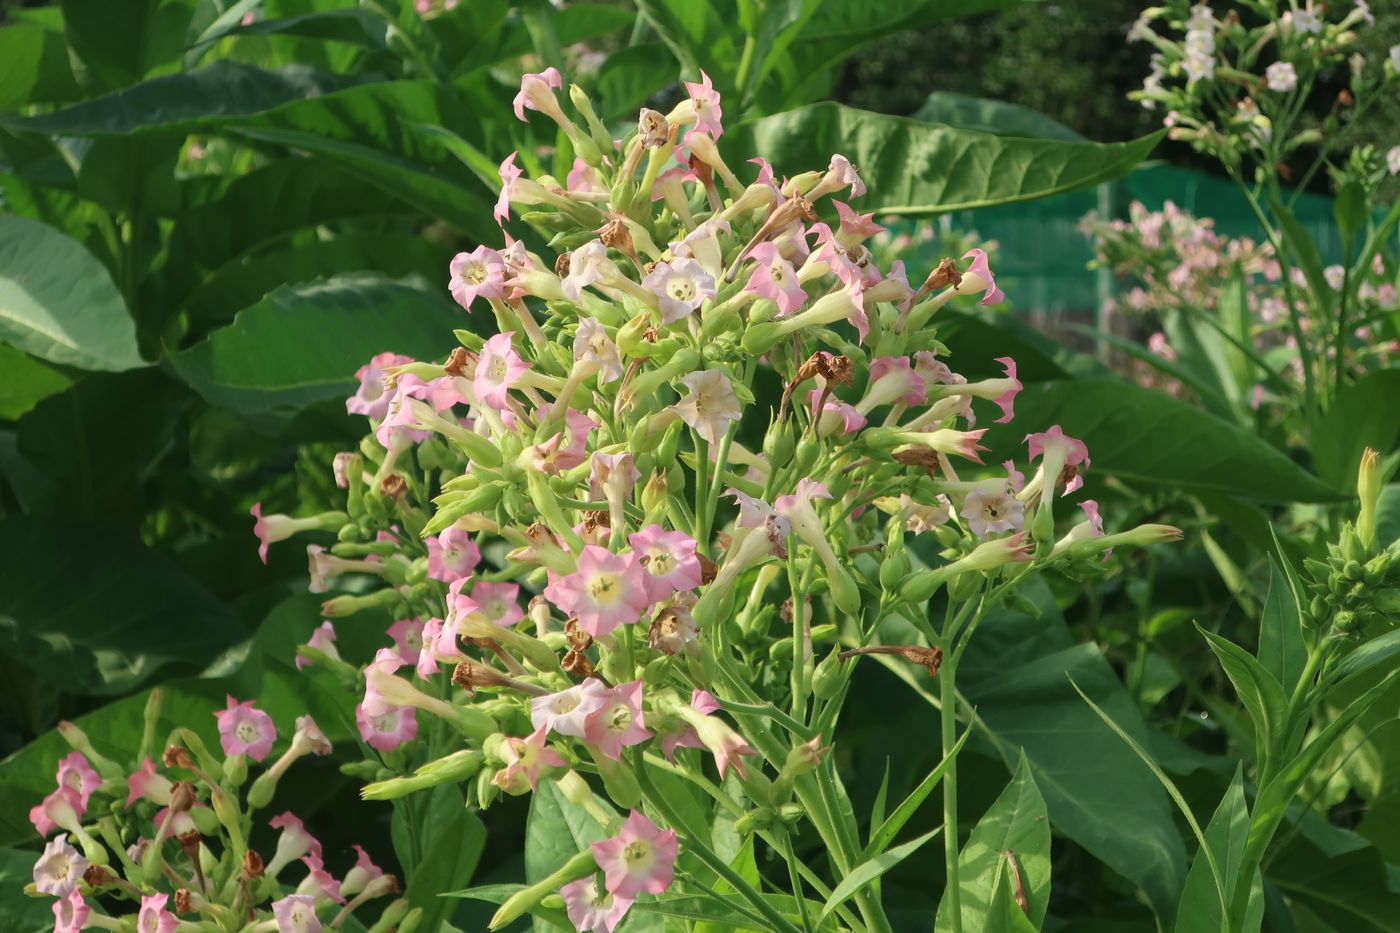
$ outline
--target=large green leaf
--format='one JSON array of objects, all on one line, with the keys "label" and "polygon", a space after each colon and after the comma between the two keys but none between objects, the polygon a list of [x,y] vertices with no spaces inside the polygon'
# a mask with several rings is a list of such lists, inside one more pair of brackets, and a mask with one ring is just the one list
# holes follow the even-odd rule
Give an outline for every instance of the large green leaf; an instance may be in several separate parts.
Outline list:
[{"label": "large green leaf", "polygon": [[73,381],[58,371],[33,359],[14,347],[0,342],[0,372],[4,372],[4,379],[0,381],[0,420],[14,420],[26,413],[45,398],[62,391]]},{"label": "large green leaf", "polygon": [[[976,825],[959,855],[961,928],[968,933],[985,933],[995,900],[994,896],[999,877],[1011,872],[1008,856],[1014,860],[1021,887],[1027,902],[1027,915],[1037,930],[1044,918],[1050,894],[1050,832],[1045,802],[1037,788],[1029,761],[1023,755],[1009,784]],[[940,904],[935,930],[952,930],[952,917],[946,893]]]},{"label": "large green leaf", "polygon": [[1377,849],[1352,832],[1328,825],[1312,813],[1301,816],[1302,829],[1267,867],[1268,880],[1282,889],[1294,903],[1304,905],[1323,919],[1330,929],[1347,933],[1389,933],[1394,930],[1396,917],[1400,915],[1400,870],[1383,859]]},{"label": "large green leaf", "polygon": [[[1227,888],[1226,900],[1242,869],[1241,861],[1247,839],[1250,823],[1243,790],[1242,768],[1237,768],[1235,776],[1204,833],[1206,842]],[[1175,933],[1222,933],[1225,929],[1221,895],[1217,889],[1207,859],[1199,851],[1188,874],[1177,916]],[[1258,887],[1257,898],[1251,897],[1250,911],[1256,927],[1259,921],[1257,913],[1263,909],[1262,887]]]},{"label": "large green leaf", "polygon": [[[607,837],[607,830],[587,812],[564,797],[553,782],[541,782],[530,798],[530,808],[525,830],[526,837],[524,846],[526,879],[529,883],[537,882],[559,868],[591,843],[600,841]],[[546,921],[536,919],[535,933],[547,933],[549,926]],[[609,804],[599,799],[599,805],[611,812]]]},{"label": "large green leaf", "polygon": [[675,81],[679,73],[675,58],[663,45],[654,43],[636,45],[613,53],[599,69],[597,81],[597,94],[601,99],[598,111],[603,120],[611,120],[636,115],[638,108],[659,91]]},{"label": "large green leaf", "polygon": [[54,928],[54,919],[51,909],[52,902],[47,898],[30,896],[22,892],[24,886],[32,882],[34,864],[38,855],[34,852],[6,848],[0,850],[0,927],[11,933],[44,933]]},{"label": "large green leaf", "polygon": [[168,557],[143,545],[133,534],[93,524],[62,523],[35,517],[11,517],[0,523],[0,565],[5,567],[6,585],[0,589],[0,639],[6,650],[48,680],[76,694],[109,695],[129,691],[170,664],[190,669],[201,667],[248,635],[234,615]]},{"label": "large green leaf", "polygon": [[1016,399],[1016,420],[1010,425],[993,427],[984,440],[1000,458],[1024,449],[1023,436],[1059,423],[1066,434],[1086,441],[1092,459],[1092,469],[1136,481],[1229,493],[1248,499],[1277,502],[1298,501],[1317,502],[1337,500],[1341,496],[1252,432],[1157,392],[1118,379],[1081,379],[1030,384]]},{"label": "large green leaf", "polygon": [[408,881],[405,896],[412,906],[422,910],[422,929],[439,930],[460,905],[460,901],[440,896],[446,891],[460,890],[472,877],[485,847],[487,830],[478,815],[465,807],[461,791],[456,785],[441,785],[428,791],[402,798],[395,803],[395,829],[406,828],[409,819],[420,832],[416,837],[400,832],[395,835],[396,847]]},{"label": "large green leaf", "polygon": [[74,80],[62,34],[34,26],[21,24],[0,29],[0,111],[11,111],[32,103],[62,103],[77,98],[81,93]]},{"label": "large green leaf", "polygon": [[73,52],[85,68],[109,86],[118,87],[135,83],[152,71],[176,60],[183,50],[194,11],[194,0],[61,0],[66,35]]},{"label": "large green leaf", "polygon": [[129,134],[140,131],[190,132],[218,121],[261,114],[295,101],[319,97],[357,83],[353,79],[321,73],[299,64],[271,71],[230,60],[222,60],[192,71],[163,76],[47,114],[5,117],[0,122],[15,130],[60,134],[103,135]]},{"label": "large green leaf", "polygon": [[[959,670],[959,689],[976,713],[973,742],[989,743],[1010,769],[1017,766],[1023,753],[1030,763],[1053,826],[1117,872],[1140,886],[1159,917],[1168,922],[1176,907],[1186,869],[1184,849],[1167,796],[1151,772],[1082,700],[1071,684],[1071,678],[1137,737],[1148,741],[1151,734],[1135,704],[1095,644],[1076,645],[1045,587],[1037,583],[1028,590],[1041,609],[1040,618],[1000,609],[989,612],[969,646]],[[882,637],[886,644],[918,643],[917,630],[901,621],[887,620]],[[893,662],[886,665],[932,702],[926,675],[910,673],[908,664]]]},{"label": "large green leaf", "polygon": [[949,91],[938,91],[929,95],[923,104],[909,117],[923,122],[940,124],[1003,136],[1051,139],[1074,143],[1087,142],[1086,138],[1055,120],[1029,108],[1005,102],[981,98]]},{"label": "large green leaf", "polygon": [[1126,143],[1072,143],[1055,140],[1011,138],[859,110],[832,103],[820,103],[739,125],[731,132],[742,158],[760,154],[789,171],[823,169],[833,153],[841,153],[858,166],[869,191],[858,203],[862,210],[877,209],[886,213],[923,215],[1030,200],[1113,180],[1129,172],[1161,141],[1161,132]]},{"label": "large green leaf", "polygon": [[341,276],[324,282],[281,288],[238,314],[233,323],[211,334],[202,342],[169,358],[174,370],[211,403],[247,413],[302,407],[315,401],[346,396],[354,390],[354,372],[377,353],[393,351],[424,359],[446,355],[454,346],[450,329],[463,324],[464,314],[445,294],[446,289],[367,274]]},{"label": "large green leaf", "polygon": [[1253,656],[1227,639],[1197,625],[1198,629],[1207,640],[1248,713],[1254,730],[1256,761],[1265,768],[1274,749],[1283,745],[1287,728],[1288,701],[1280,684]]},{"label": "large green leaf", "polygon": [[1370,447],[1386,455],[1393,450],[1400,432],[1400,369],[1388,369],[1370,373],[1344,390],[1334,401],[1315,431],[1310,446],[1315,468],[1321,478],[1342,490],[1354,490],[1363,449]]},{"label": "large green leaf", "polygon": [[137,350],[134,324],[107,269],[82,245],[42,223],[15,216],[0,216],[0,338],[41,359],[86,369],[123,371],[145,365]]}]

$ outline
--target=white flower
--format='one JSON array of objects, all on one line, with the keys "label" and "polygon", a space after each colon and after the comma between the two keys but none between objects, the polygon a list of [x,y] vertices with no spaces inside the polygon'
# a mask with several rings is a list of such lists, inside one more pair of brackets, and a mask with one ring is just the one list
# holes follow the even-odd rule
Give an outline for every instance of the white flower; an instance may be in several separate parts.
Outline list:
[{"label": "white flower", "polygon": [[1387,152],[1386,159],[1389,172],[1392,175],[1400,174],[1400,146],[1394,146]]},{"label": "white flower", "polygon": [[33,869],[33,875],[36,888],[39,892],[63,898],[76,889],[89,863],[79,852],[67,843],[67,833],[58,835],[47,844],[44,852],[36,862]]},{"label": "white flower", "polygon": [[1297,75],[1293,64],[1286,62],[1275,62],[1266,69],[1266,83],[1269,89],[1281,93],[1287,93],[1293,90],[1297,84]]},{"label": "white flower", "polygon": [[721,370],[713,369],[693,372],[681,378],[680,382],[690,389],[690,393],[674,406],[684,422],[713,446],[726,432],[730,422],[738,419],[742,413],[740,405],[727,376]]}]

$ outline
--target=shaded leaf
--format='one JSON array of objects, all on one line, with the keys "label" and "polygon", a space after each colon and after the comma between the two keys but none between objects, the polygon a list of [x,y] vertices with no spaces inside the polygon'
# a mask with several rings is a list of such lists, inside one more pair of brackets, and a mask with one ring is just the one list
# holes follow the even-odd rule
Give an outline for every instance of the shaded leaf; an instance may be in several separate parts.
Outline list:
[{"label": "shaded leaf", "polygon": [[879,855],[858,864],[842,875],[840,882],[827,899],[818,920],[819,925],[838,907],[916,851],[942,831],[942,827],[938,827],[906,843],[890,848]]},{"label": "shaded leaf", "polygon": [[858,166],[870,193],[859,200],[859,208],[897,214],[923,215],[1030,200],[1105,182],[1126,174],[1158,144],[1161,132],[1127,143],[1070,143],[1053,140],[1010,138],[854,109],[833,103],[819,103],[740,125],[731,132],[743,158],[760,154],[791,171],[823,169],[834,152],[840,152]]},{"label": "shaded leaf", "polygon": [[107,269],[79,243],[43,224],[21,217],[0,215],[0,338],[39,358],[85,369],[122,371],[146,365],[137,351],[134,323]]},{"label": "shaded leaf", "polygon": [[72,383],[71,379],[58,371],[35,360],[14,347],[0,343],[0,372],[4,372],[4,379],[0,381],[0,420],[16,420],[45,398],[62,391]]},{"label": "shaded leaf", "polygon": [[1288,702],[1280,684],[1253,656],[1227,639],[1203,628],[1198,623],[1197,628],[1206,639],[1249,713],[1254,730],[1256,759],[1261,766],[1267,766],[1274,750],[1282,745],[1287,727]]},{"label": "shaded leaf", "polygon": [[1261,666],[1272,675],[1282,688],[1285,695],[1291,694],[1306,663],[1307,647],[1303,639],[1301,611],[1295,593],[1285,572],[1281,570],[1273,554],[1269,556],[1270,580],[1261,616],[1258,656]]},{"label": "shaded leaf", "polygon": [[[92,524],[68,524],[32,517],[13,517],[0,522],[0,564],[6,568],[6,586],[0,590],[0,638],[9,652],[48,680],[76,694],[107,695],[130,691],[170,664],[199,668],[248,635],[233,614],[167,556],[145,546],[132,534]],[[89,551],[100,543],[103,557],[96,561]]]},{"label": "shaded leaf", "polygon": [[911,119],[1004,136],[1052,139],[1073,143],[1086,142],[1086,138],[1055,120],[1027,107],[1001,101],[980,98],[949,91],[938,91],[929,95],[920,108],[910,115]]},{"label": "shaded leaf", "polygon": [[[1227,887],[1225,894],[1227,900],[1242,868],[1241,861],[1247,840],[1250,823],[1243,790],[1242,767],[1238,767],[1230,785],[1205,831],[1206,844],[1210,847]],[[1226,929],[1221,904],[1221,894],[1217,890],[1206,859],[1198,853],[1190,868],[1177,915],[1175,933],[1221,933]],[[1262,887],[1259,887],[1257,900],[1252,895],[1250,910],[1254,917],[1249,929],[1256,928],[1259,922],[1257,912],[1263,909]]]},{"label": "shaded leaf", "polygon": [[34,26],[19,24],[0,29],[0,111],[12,111],[33,103],[64,103],[82,95],[74,79],[68,57],[68,50],[62,34]]},{"label": "shaded leaf", "polygon": [[601,100],[598,113],[604,121],[627,117],[635,117],[637,111],[649,98],[678,79],[679,69],[674,57],[662,44],[642,44],[623,49],[610,55],[598,71],[597,93]]},{"label": "shaded leaf", "polygon": [[454,347],[450,328],[462,322],[460,309],[438,289],[410,282],[400,282],[370,274],[342,276],[319,283],[281,288],[238,314],[231,325],[216,331],[200,343],[169,358],[174,370],[211,403],[249,413],[302,407],[316,401],[346,396],[354,390],[354,372],[379,352],[394,351],[425,360],[444,355]]},{"label": "shaded leaf", "polygon": [[67,41],[84,66],[109,86],[119,87],[137,82],[153,70],[176,60],[184,46],[194,10],[194,0],[60,0]]},{"label": "shaded leaf", "polygon": [[1344,389],[1334,401],[1314,432],[1310,446],[1315,468],[1323,480],[1342,490],[1355,491],[1358,470],[1363,449],[1370,447],[1384,454],[1394,449],[1400,430],[1400,369],[1386,369],[1370,373]]}]

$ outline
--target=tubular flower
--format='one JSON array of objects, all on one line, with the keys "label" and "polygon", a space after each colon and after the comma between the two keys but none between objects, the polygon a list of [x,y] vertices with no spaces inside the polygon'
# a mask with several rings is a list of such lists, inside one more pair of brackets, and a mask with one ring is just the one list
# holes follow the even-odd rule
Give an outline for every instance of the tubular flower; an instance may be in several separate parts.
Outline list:
[{"label": "tubular flower", "polygon": [[681,320],[699,308],[704,301],[716,295],[715,277],[706,272],[696,260],[687,258],[678,258],[668,262],[659,262],[642,282],[643,286],[657,295],[662,322],[668,324]]},{"label": "tubular flower", "polygon": [[383,870],[373,863],[365,850],[359,845],[351,846],[357,853],[357,860],[355,865],[350,869],[342,880],[340,890],[342,895],[348,897],[353,896],[363,891],[368,884],[384,875]]},{"label": "tubular flower", "polygon": [[980,249],[973,249],[964,254],[963,259],[972,259],[972,264],[963,275],[962,283],[956,287],[957,294],[968,294],[984,290],[980,304],[986,306],[999,304],[1005,301],[1005,295],[995,284],[986,253]]},{"label": "tubular flower", "polygon": [[708,75],[701,69],[701,82],[685,82],[685,87],[689,97],[689,102],[695,121],[695,131],[704,133],[717,141],[723,133],[721,96],[714,88]]},{"label": "tubular flower", "polygon": [[427,540],[428,556],[428,577],[447,583],[469,576],[481,560],[480,551],[470,533],[464,529],[452,527]]},{"label": "tubular flower", "polygon": [[596,876],[589,876],[564,885],[559,892],[564,901],[568,918],[578,932],[599,931],[603,933],[612,933],[628,912],[634,899],[613,894],[599,886]]},{"label": "tubular flower", "polygon": [[67,843],[67,833],[61,833],[48,842],[43,853],[34,865],[33,876],[36,888],[39,892],[61,898],[65,898],[76,890],[89,863],[75,848]]},{"label": "tubular flower", "polygon": [[169,779],[155,772],[155,762],[147,756],[139,769],[128,778],[129,795],[125,805],[128,809],[139,799],[145,799],[162,806],[170,806],[173,784]]},{"label": "tubular flower", "polygon": [[592,365],[599,385],[615,381],[622,377],[622,366],[618,348],[601,324],[594,318],[580,318],[573,347],[575,361]]},{"label": "tubular flower", "polygon": [[72,891],[55,902],[52,908],[55,919],[54,933],[78,933],[87,926],[91,910],[76,887]]},{"label": "tubular flower", "polygon": [[513,627],[525,617],[518,601],[519,585],[511,583],[493,583],[479,580],[473,586],[469,596],[457,595],[453,604],[453,612],[458,615],[479,614],[494,625],[503,628]]},{"label": "tubular flower", "polygon": [[458,253],[450,263],[449,293],[465,310],[470,310],[476,298],[499,299],[504,297],[506,273],[504,260],[499,252],[483,245],[478,247],[470,253]]},{"label": "tubular flower", "polygon": [[277,900],[271,905],[277,925],[278,933],[320,933],[322,925],[316,914],[316,902],[314,897],[300,894],[292,894]]},{"label": "tubular flower", "polygon": [[565,768],[565,760],[546,745],[548,728],[542,725],[525,738],[508,737],[502,744],[500,752],[507,766],[496,774],[494,782],[508,792],[522,793],[526,784],[531,792],[536,789],[541,771],[546,768]]},{"label": "tubular flower", "polygon": [[[822,389],[813,389],[807,394],[818,433],[824,435],[857,433],[867,425],[867,419],[861,411]],[[820,414],[816,411],[819,403],[823,406]]]},{"label": "tubular flower", "polygon": [[362,702],[356,708],[356,724],[361,737],[370,746],[382,752],[392,752],[403,744],[416,738],[417,732],[416,711],[411,707],[400,707],[377,705],[372,715]]},{"label": "tubular flower", "polygon": [[[308,640],[307,646],[317,650],[332,659],[339,659],[339,654],[335,647],[336,635],[333,623],[324,619],[320,626],[315,629]],[[295,662],[297,669],[301,670],[311,663],[309,658],[298,655]]]},{"label": "tubular flower", "polygon": [[1031,459],[1040,458],[1040,467],[1032,481],[1022,490],[1021,497],[1028,500],[1043,490],[1046,500],[1053,495],[1054,486],[1064,479],[1063,495],[1068,495],[1083,486],[1082,469],[1087,469],[1091,464],[1086,445],[1081,441],[1065,435],[1059,425],[1054,425],[1044,432],[1028,434],[1025,438]]},{"label": "tubular flower", "polygon": [[691,392],[674,406],[681,419],[712,445],[717,444],[722,436],[727,432],[729,424],[741,416],[742,410],[729,379],[722,370],[710,369],[694,372],[679,379]]},{"label": "tubular flower", "polygon": [[169,896],[164,894],[142,896],[136,926],[137,933],[173,933],[179,923],[175,915],[165,908]]},{"label": "tubular flower", "polygon": [[269,820],[270,828],[281,830],[273,858],[266,866],[264,872],[267,877],[276,878],[283,868],[309,854],[319,858],[322,854],[321,844],[306,830],[302,821],[290,812],[285,812]]},{"label": "tubular flower", "polygon": [[101,783],[101,778],[91,766],[86,758],[81,752],[73,751],[59,761],[56,780],[59,787],[71,790],[75,794],[77,810],[85,812],[92,795]]},{"label": "tubular flower", "polygon": [[556,68],[550,67],[539,73],[527,73],[522,77],[519,91],[512,102],[516,118],[525,122],[525,109],[543,112],[552,117],[556,111],[562,115],[553,91],[562,88],[562,76]]},{"label": "tubular flower", "polygon": [[870,379],[865,396],[854,407],[865,416],[873,409],[887,404],[918,405],[924,402],[927,392],[926,385],[905,357],[879,357],[870,364]]},{"label": "tubular flower", "polygon": [[630,535],[628,540],[644,569],[643,580],[651,603],[661,602],[677,592],[692,590],[700,585],[701,567],[696,555],[696,541],[684,532],[666,530],[657,525],[649,525],[640,532]]},{"label": "tubular flower", "polygon": [[356,370],[355,378],[361,383],[355,394],[346,400],[347,413],[364,415],[374,420],[382,420],[387,412],[391,394],[387,387],[387,368],[413,362],[411,357],[393,353],[381,353],[371,358],[370,362]]},{"label": "tubular flower", "polygon": [[1004,488],[990,490],[979,487],[970,492],[966,497],[960,515],[968,520],[968,527],[978,538],[986,538],[991,534],[1008,531],[1019,531],[1024,528],[1024,518],[1025,502],[1019,499],[1010,491]]},{"label": "tubular flower", "polygon": [[514,350],[511,340],[513,333],[507,332],[490,337],[483,347],[472,384],[474,393],[481,402],[497,410],[505,410],[508,406],[508,394],[511,387],[529,370],[529,366]]},{"label": "tubular flower", "polygon": [[562,736],[583,737],[587,716],[599,706],[602,698],[608,691],[605,685],[595,678],[590,678],[583,683],[558,692],[530,699],[531,723],[538,729],[545,729]]},{"label": "tubular flower", "polygon": [[594,708],[585,716],[583,740],[606,757],[613,760],[620,760],[621,748],[641,743],[652,737],[652,733],[645,729],[642,706],[643,682],[638,680],[620,685],[605,693],[595,693],[593,700]]},{"label": "tubular flower", "polygon": [[773,301],[777,304],[779,317],[790,315],[801,307],[806,301],[808,296],[802,287],[792,263],[779,254],[777,246],[769,241],[754,247],[749,256],[757,262],[744,290]]},{"label": "tubular flower", "polygon": [[635,898],[639,893],[661,894],[671,885],[677,852],[677,843],[675,830],[662,830],[640,812],[633,809],[617,835],[603,841],[590,844],[596,859],[605,876],[607,889],[616,897]]}]

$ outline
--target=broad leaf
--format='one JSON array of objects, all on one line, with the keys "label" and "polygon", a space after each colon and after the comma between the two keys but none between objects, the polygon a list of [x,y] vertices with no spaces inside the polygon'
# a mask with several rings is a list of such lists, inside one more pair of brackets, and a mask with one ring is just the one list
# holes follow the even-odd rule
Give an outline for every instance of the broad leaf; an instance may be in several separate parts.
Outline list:
[{"label": "broad leaf", "polygon": [[[420,833],[412,839],[411,853],[398,852],[409,883],[404,893],[411,905],[422,910],[424,929],[437,929],[450,919],[460,902],[440,896],[445,891],[457,890],[470,881],[485,847],[487,830],[478,815],[465,807],[461,791],[456,785],[437,786],[430,791],[410,795],[395,802],[395,829],[402,827],[409,821]],[[396,849],[400,838],[396,833]]]},{"label": "broad leaf", "polygon": [[[235,617],[169,558],[141,544],[134,534],[90,524],[66,524],[47,519],[16,517],[0,522],[0,564],[6,568],[6,586],[0,590],[0,639],[8,652],[48,680],[76,694],[109,695],[130,691],[170,664],[190,669],[202,667],[248,634]],[[101,542],[102,559],[94,559],[90,550]]]},{"label": "broad leaf", "polygon": [[1001,101],[980,98],[949,91],[939,91],[930,94],[922,106],[909,117],[923,122],[940,124],[1003,136],[1050,139],[1073,143],[1087,142],[1086,138],[1055,120],[1029,108]]},{"label": "broad leaf", "polygon": [[13,25],[0,30],[0,111],[12,111],[33,103],[63,103],[78,97],[81,93],[74,79],[68,57],[68,52],[62,34],[30,25]]},{"label": "broad leaf", "polygon": [[[442,892],[441,896],[445,898],[462,898],[482,901],[493,904],[501,905],[518,892],[525,889],[526,885],[515,883],[502,883],[477,886],[466,890]],[[564,909],[537,905],[529,912],[538,923],[543,922],[549,924],[546,928],[572,932],[573,928]]]},{"label": "broad leaf", "polygon": [[1400,913],[1400,873],[1363,839],[1349,831],[1328,825],[1313,814],[1304,814],[1301,819],[1302,831],[1269,863],[1268,880],[1282,889],[1292,901],[1305,906],[1323,920],[1330,929],[1350,933],[1388,933],[1395,929],[1395,919]]},{"label": "broad leaf", "polygon": [[379,352],[394,351],[425,360],[444,355],[452,349],[451,327],[462,324],[463,313],[440,289],[366,274],[340,277],[325,282],[279,289],[237,315],[233,323],[211,334],[207,339],[169,359],[176,372],[211,403],[249,413],[302,407],[316,401],[346,396],[354,390],[354,372]]},{"label": "broad leaf", "polygon": [[662,44],[642,44],[623,49],[610,55],[599,70],[597,80],[597,94],[601,99],[598,109],[599,116],[605,121],[636,116],[637,110],[659,91],[676,81],[679,73],[675,57]]},{"label": "broad leaf", "polygon": [[0,927],[11,933],[45,933],[54,929],[54,919],[52,911],[52,898],[28,896],[22,889],[33,881],[34,864],[38,856],[36,852],[6,848],[0,850]]},{"label": "broad leaf", "polygon": [[[1045,915],[1050,893],[1050,832],[1045,803],[1037,788],[1029,762],[1023,755],[1009,784],[976,825],[959,856],[961,927],[967,933],[986,933],[990,926],[986,921],[994,914],[996,888],[1001,877],[1008,876],[1014,892],[1016,878],[1025,897],[1030,921],[1038,929]],[[952,930],[952,917],[946,892],[940,903],[935,930]],[[1014,860],[1016,873],[1012,876],[1010,859]]]},{"label": "broad leaf", "polygon": [[[1224,895],[1227,900],[1242,868],[1241,862],[1248,834],[1250,822],[1244,794],[1241,766],[1205,830],[1205,838],[1228,889]],[[1221,933],[1226,929],[1222,906],[1221,893],[1217,891],[1206,858],[1198,852],[1188,873],[1177,915],[1175,933]],[[1258,913],[1263,907],[1262,890],[1260,886],[1257,900],[1252,895],[1250,909],[1254,916],[1251,928],[1258,927]]]},{"label": "broad leaf", "polygon": [[1116,379],[1081,379],[1029,385],[1017,398],[1015,425],[993,427],[984,440],[999,459],[1023,448],[1024,433],[1060,423],[1065,433],[1085,441],[1092,457],[1092,469],[1125,479],[1192,489],[1216,490],[1248,499],[1276,502],[1296,501],[1319,502],[1335,500],[1341,496],[1253,433],[1165,395]]},{"label": "broad leaf", "polygon": [[26,413],[42,400],[64,390],[73,380],[58,371],[28,356],[14,347],[0,343],[0,372],[4,373],[4,379],[0,381],[0,420],[14,420]]},{"label": "broad leaf", "polygon": [[1030,200],[1110,181],[1127,173],[1151,151],[1161,138],[1160,132],[1128,143],[1071,143],[1053,140],[1010,138],[859,110],[824,102],[740,125],[731,132],[742,158],[760,154],[791,171],[825,169],[832,152],[840,152],[857,165],[870,192],[857,202],[862,210],[876,209],[885,213],[923,215]]},{"label": "broad leaf", "polygon": [[[534,883],[549,875],[590,844],[605,839],[609,833],[590,814],[564,797],[553,782],[541,782],[530,798],[529,816],[526,823],[524,848],[526,877],[527,882]],[[536,933],[546,933],[545,921],[537,919],[535,925]],[[599,799],[599,805],[610,812],[609,804]]]},{"label": "broad leaf", "polygon": [[1389,661],[1400,653],[1400,629],[1394,629],[1369,640],[1347,653],[1338,664],[1333,675],[1333,687],[1340,686],[1367,671]]},{"label": "broad leaf", "polygon": [[175,61],[184,47],[194,10],[194,0],[61,0],[66,37],[73,51],[85,68],[109,86],[118,87],[135,83],[157,68]]},{"label": "broad leaf", "polygon": [[1385,454],[1391,451],[1400,435],[1400,385],[1400,369],[1387,369],[1370,373],[1348,387],[1336,398],[1313,434],[1310,447],[1316,472],[1325,481],[1340,489],[1350,491],[1355,489],[1358,469],[1363,450],[1368,446]]},{"label": "broad leaf", "polygon": [[134,323],[107,269],[85,247],[54,229],[36,221],[14,216],[0,216],[0,338],[39,358],[84,369],[121,371],[145,365],[137,349]]}]

